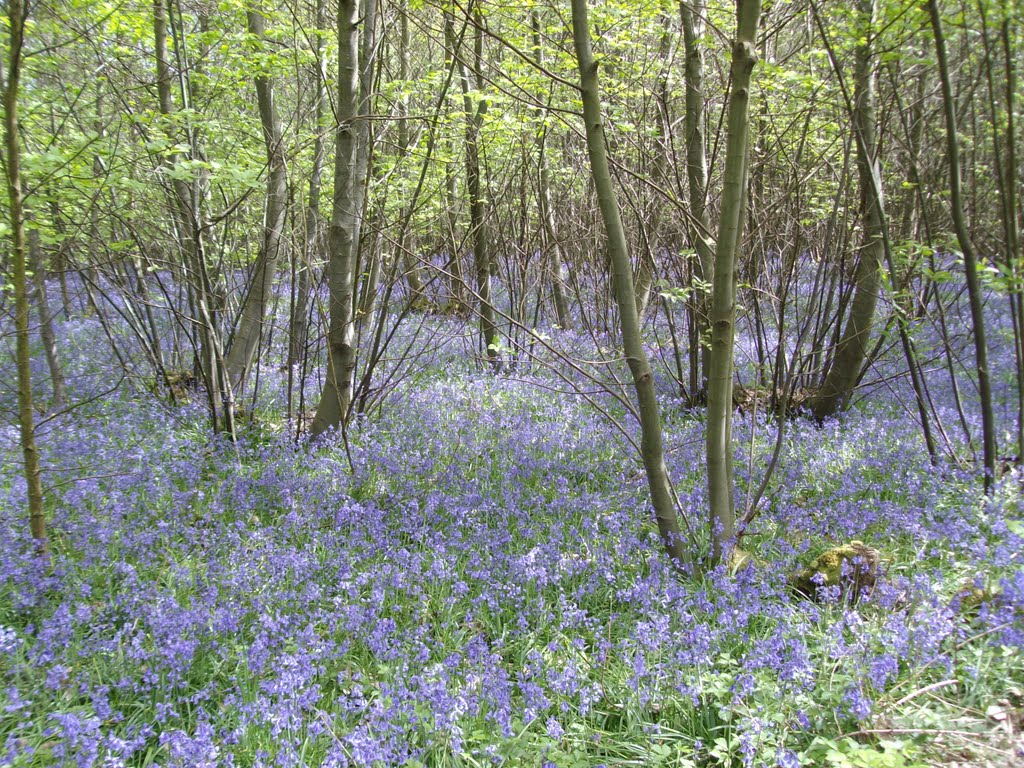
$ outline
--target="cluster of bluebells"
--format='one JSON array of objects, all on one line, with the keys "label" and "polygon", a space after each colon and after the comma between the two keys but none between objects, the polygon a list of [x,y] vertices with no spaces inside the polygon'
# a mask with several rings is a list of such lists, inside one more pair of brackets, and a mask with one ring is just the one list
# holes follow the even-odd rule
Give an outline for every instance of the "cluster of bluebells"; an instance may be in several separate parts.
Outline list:
[{"label": "cluster of bluebells", "polygon": [[[810,734],[867,721],[879,700],[910,675],[919,683],[960,673],[953,652],[971,632],[1002,646],[1023,647],[1024,578],[1014,564],[1022,545],[1011,486],[988,507],[949,498],[950,479],[923,457],[913,421],[871,408],[829,431],[827,451],[817,427],[793,422],[771,492],[749,535],[762,561],[737,575],[720,568],[699,580],[682,577],[662,556],[630,444],[587,399],[558,393],[543,372],[512,377],[438,375],[400,389],[374,419],[354,425],[344,449],[338,440],[315,447],[263,433],[236,446],[206,436],[198,406],[166,410],[136,398],[113,398],[61,417],[40,442],[54,499],[50,565],[36,558],[24,518],[24,490],[5,442],[0,511],[0,764],[112,766],[150,762],[169,766],[442,765],[470,755],[478,764],[563,764],[583,752],[592,764],[615,763],[653,745],[700,758],[723,745],[744,765],[794,765]],[[855,537],[925,551],[928,566],[894,563],[886,583],[858,604],[816,604],[793,595],[786,580],[816,545]],[[692,526],[701,526],[706,497],[701,463],[702,424],[674,413],[667,402],[669,465]],[[984,605],[974,626],[963,622],[949,605],[952,564],[961,569],[1002,574],[999,599]],[[739,500],[768,460],[772,429],[757,415],[737,420]]]}]

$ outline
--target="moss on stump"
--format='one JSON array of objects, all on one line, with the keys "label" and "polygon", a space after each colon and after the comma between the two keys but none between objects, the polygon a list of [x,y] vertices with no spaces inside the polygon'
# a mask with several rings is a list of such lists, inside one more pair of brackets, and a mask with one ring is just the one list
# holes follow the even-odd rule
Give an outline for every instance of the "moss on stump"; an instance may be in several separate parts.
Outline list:
[{"label": "moss on stump", "polygon": [[838,587],[842,599],[855,603],[863,593],[872,591],[880,577],[881,558],[878,551],[855,539],[847,544],[835,547],[821,554],[807,567],[794,576],[790,581],[794,590],[805,597],[814,600],[818,599],[820,589],[824,587]]}]

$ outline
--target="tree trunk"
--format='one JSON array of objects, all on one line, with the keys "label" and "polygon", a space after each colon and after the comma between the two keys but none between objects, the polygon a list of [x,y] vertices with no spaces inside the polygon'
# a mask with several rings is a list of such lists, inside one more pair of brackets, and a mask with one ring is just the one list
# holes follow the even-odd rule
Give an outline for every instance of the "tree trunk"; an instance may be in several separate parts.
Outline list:
[{"label": "tree trunk", "polygon": [[855,73],[853,127],[858,139],[855,143],[861,200],[860,207],[863,230],[862,243],[856,272],[854,293],[846,325],[823,383],[809,405],[814,415],[820,421],[845,408],[855,387],[865,360],[881,284],[881,268],[884,255],[884,204],[880,166],[878,155],[876,117],[876,96],[873,45],[876,0],[858,0],[861,41],[855,51]]},{"label": "tree trunk", "polygon": [[[449,257],[446,268],[450,297],[449,309],[453,314],[461,316],[468,312],[468,307],[465,296],[467,287],[462,267],[462,259],[460,239],[458,235],[459,225],[458,219],[459,203],[457,163],[450,161],[445,161],[445,201],[447,233],[447,242],[449,249]],[[448,157],[454,157],[454,142],[450,142]]]},{"label": "tree trunk", "polygon": [[748,169],[749,90],[752,71],[757,61],[756,40],[760,11],[760,0],[737,0],[737,35],[733,46],[728,113],[728,128],[720,221],[715,256],[711,316],[711,341],[706,438],[712,556],[713,562],[720,562],[726,557],[735,537],[735,509],[731,431],[736,299],[736,253],[741,239]]},{"label": "tree trunk", "polygon": [[1017,418],[1017,466],[1024,466],[1024,291],[1021,286],[1021,272],[1024,256],[1021,247],[1020,223],[1018,218],[1021,214],[1018,199],[1017,138],[1015,124],[1015,101],[1017,90],[1016,68],[1011,36],[1012,27],[1008,13],[1002,24],[1002,36],[1005,74],[1007,154],[1005,168],[1005,197],[1004,214],[1007,257],[1014,290],[1010,291],[1011,316],[1015,316],[1014,333],[1018,407]]},{"label": "tree trunk", "polygon": [[[492,270],[491,245],[486,213],[486,193],[482,181],[479,138],[481,126],[488,107],[488,101],[483,97],[474,105],[472,94],[474,87],[478,91],[483,90],[482,65],[482,26],[477,18],[474,36],[474,83],[461,54],[461,38],[456,39],[450,15],[446,15],[446,31],[455,61],[462,91],[465,116],[465,159],[467,192],[470,204],[470,226],[473,239],[474,266],[476,274],[481,342],[490,363],[496,367],[500,366],[499,341],[495,313],[491,298],[491,278]],[[465,12],[479,14],[478,7],[471,3]]]},{"label": "tree trunk", "polygon": [[986,494],[991,493],[995,479],[996,449],[994,416],[982,300],[977,261],[966,223],[962,196],[959,146],[953,94],[940,12],[936,0],[927,0],[935,40],[937,59],[943,95],[943,108],[946,126],[947,150],[950,178],[951,212],[958,243],[963,254],[967,288],[973,328],[976,363],[978,371],[978,386],[982,412],[983,463],[985,472],[984,485]]},{"label": "tree trunk", "polygon": [[[1003,19],[1000,25],[1000,36],[1002,40],[1005,106],[1000,107],[995,79],[996,59],[996,47],[989,33],[984,2],[979,2],[978,7],[981,17],[981,25],[991,127],[997,186],[1001,203],[1001,221],[1003,233],[1003,268],[1010,279],[1010,288],[1007,292],[1013,335],[1017,404],[1016,462],[1019,467],[1024,460],[1024,338],[1021,332],[1021,293],[1019,279],[1020,266],[1017,191],[1017,159],[1014,110],[1016,93],[1016,74],[1013,55],[1013,30],[1007,8],[1002,9]],[[1005,112],[1005,124],[1000,116],[1000,112]]]},{"label": "tree trunk", "polygon": [[[399,100],[398,141],[397,153],[400,161],[408,156],[410,144],[410,99],[406,84],[410,81],[411,73],[410,61],[411,55],[411,47],[408,0],[404,1],[399,11],[400,17],[399,79],[403,84],[403,92]],[[415,249],[415,240],[409,236],[407,223],[412,213],[406,205],[400,215],[401,227],[396,248],[398,258],[404,266],[405,278],[408,286],[410,306],[416,309],[426,309],[426,300],[419,262]]]},{"label": "tree trunk", "polygon": [[618,306],[624,350],[636,390],[641,429],[641,451],[656,518],[663,543],[669,556],[678,567],[687,568],[690,562],[690,555],[680,527],[665,460],[660,415],[651,368],[643,346],[627,244],[608,161],[600,102],[597,65],[592,52],[586,0],[572,0],[572,19],[574,43],[579,66],[588,152],[598,200],[608,239],[608,248],[612,266],[613,291]]},{"label": "tree trunk", "polygon": [[329,291],[328,366],[324,389],[310,430],[315,437],[331,427],[340,427],[347,416],[352,400],[355,359],[355,289],[360,227],[368,159],[369,130],[366,119],[369,108],[369,93],[359,94],[361,78],[365,84],[375,56],[376,0],[369,0],[362,22],[366,26],[360,60],[358,2],[354,0],[339,0],[337,24],[339,46],[338,63],[337,126],[335,136],[334,196],[329,231],[328,287]]},{"label": "tree trunk", "polygon": [[38,553],[43,556],[48,555],[48,542],[38,455],[36,446],[31,377],[29,325],[29,300],[26,269],[25,213],[20,173],[21,149],[18,116],[18,104],[21,68],[23,57],[23,35],[27,14],[21,0],[8,0],[7,7],[9,34],[7,80],[3,96],[5,111],[4,120],[6,156],[6,171],[12,240],[11,273],[15,297],[16,359],[18,385],[18,412],[27,494],[30,529]]},{"label": "tree trunk", "polygon": [[[542,122],[537,134],[538,172],[538,211],[540,219],[543,244],[547,253],[549,270],[557,323],[564,330],[572,327],[563,283],[561,249],[558,241],[551,201],[551,182],[546,150],[548,133],[546,120],[547,110],[537,107],[536,118]],[[534,8],[530,15],[534,57],[539,68],[543,69],[545,65],[541,40],[539,15]]]},{"label": "tree trunk", "polygon": [[[293,271],[293,290],[294,300],[290,322],[288,367],[291,372],[305,354],[307,339],[307,314],[312,270],[320,259],[321,237],[320,214],[319,210],[324,159],[323,121],[324,105],[327,99],[325,61],[322,36],[316,35],[314,41],[316,69],[314,76],[314,113],[315,131],[313,165],[310,173],[308,194],[304,222],[304,259]],[[323,27],[324,0],[318,0],[316,12],[316,29]]]},{"label": "tree trunk", "polygon": [[[214,433],[224,429],[233,441],[235,437],[233,394],[226,373],[220,332],[217,326],[210,278],[206,263],[201,205],[202,196],[196,182],[177,177],[171,181],[172,214],[185,260],[185,277],[200,338],[198,359],[200,371],[205,381]],[[162,116],[167,118],[175,114],[171,95],[171,75],[167,45],[168,17],[166,0],[154,0],[154,47],[159,108]],[[189,128],[189,152],[195,157],[199,154],[194,130]],[[172,169],[180,164],[182,157],[176,152],[167,161]],[[182,95],[189,93],[189,88],[182,86]]]},{"label": "tree trunk", "polygon": [[[267,196],[265,205],[262,237],[259,255],[241,310],[238,327],[226,360],[231,384],[239,394],[244,390],[246,380],[262,337],[283,238],[288,194],[287,168],[280,125],[276,111],[273,81],[268,75],[260,75],[255,78],[255,87],[268,164]],[[262,51],[265,32],[264,18],[259,10],[250,8],[247,12],[248,31]]]},{"label": "tree trunk", "polygon": [[50,308],[46,283],[46,271],[44,266],[38,233],[34,230],[28,233],[28,247],[30,266],[33,273],[34,292],[37,311],[40,317],[40,331],[51,379],[53,391],[52,410],[57,411],[63,410],[67,401],[66,394],[65,379],[57,350],[56,337],[53,322],[53,314]]},{"label": "tree trunk", "polygon": [[698,41],[702,33],[704,10],[703,0],[696,0],[692,3],[682,0],[679,5],[683,28],[684,50],[685,111],[686,161],[689,200],[691,216],[691,241],[697,256],[693,270],[695,279],[691,298],[699,350],[699,359],[696,349],[691,356],[691,365],[700,360],[699,389],[706,392],[710,347],[706,344],[709,334],[710,295],[702,286],[712,284],[714,273],[714,254],[715,250],[707,208],[708,175],[706,149],[704,76],[703,52]]}]

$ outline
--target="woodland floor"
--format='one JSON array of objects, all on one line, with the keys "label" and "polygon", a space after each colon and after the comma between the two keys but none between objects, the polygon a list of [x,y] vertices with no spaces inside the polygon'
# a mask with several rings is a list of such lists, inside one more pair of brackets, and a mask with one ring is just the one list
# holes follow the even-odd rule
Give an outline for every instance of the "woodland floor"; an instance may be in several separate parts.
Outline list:
[{"label": "woodland floor", "polygon": [[[107,394],[119,376],[94,316],[60,323],[61,350],[77,407],[40,425],[53,553],[51,570],[35,559],[28,533],[17,429],[0,426],[0,766],[371,766],[624,766],[899,766],[1020,764],[1024,748],[1024,527],[1019,469],[1005,474],[986,503],[977,474],[943,454],[937,467],[928,462],[902,381],[877,386],[823,429],[797,418],[787,425],[780,461],[743,548],[755,556],[753,567],[681,577],[661,553],[636,452],[634,423],[615,398],[577,380],[571,388],[553,353],[524,361],[512,374],[493,376],[473,363],[471,331],[449,322],[448,342],[401,376],[376,409],[341,438],[296,443],[284,412],[286,378],[276,365],[261,369],[261,391],[237,445],[210,436],[199,396],[177,406],[150,392],[141,373]],[[660,368],[670,468],[687,521],[698,532],[705,528],[702,415],[682,408]],[[883,577],[854,605],[834,589],[811,601],[790,589],[790,577],[830,547],[860,539],[881,552]],[[762,477],[774,444],[777,422],[748,409],[736,417],[737,500],[742,509]],[[585,358],[590,338],[555,329],[549,343]],[[940,409],[956,457],[968,457],[951,403]],[[5,354],[0,400],[5,413],[14,413],[13,371]],[[1011,379],[1002,375],[1000,420],[1012,435]],[[42,356],[35,369],[41,402],[47,402]]]}]

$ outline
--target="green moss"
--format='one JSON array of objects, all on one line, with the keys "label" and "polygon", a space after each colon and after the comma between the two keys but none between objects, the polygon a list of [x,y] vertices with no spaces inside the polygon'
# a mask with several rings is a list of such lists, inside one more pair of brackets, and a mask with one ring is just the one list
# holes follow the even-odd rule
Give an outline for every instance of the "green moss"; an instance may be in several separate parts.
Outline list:
[{"label": "green moss", "polygon": [[855,601],[863,591],[873,589],[878,580],[881,559],[878,551],[855,539],[848,544],[835,547],[821,554],[807,567],[794,576],[791,581],[793,588],[799,593],[814,600],[820,587],[830,587],[839,586],[851,601]]}]

